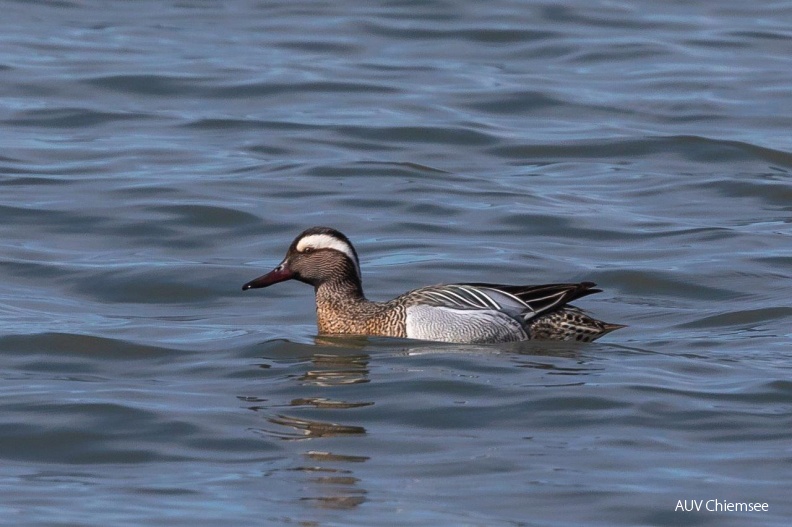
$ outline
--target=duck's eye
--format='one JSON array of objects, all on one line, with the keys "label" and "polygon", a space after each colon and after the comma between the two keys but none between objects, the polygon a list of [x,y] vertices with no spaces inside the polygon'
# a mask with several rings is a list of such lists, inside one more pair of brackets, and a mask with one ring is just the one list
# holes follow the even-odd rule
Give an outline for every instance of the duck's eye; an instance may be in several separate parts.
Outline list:
[{"label": "duck's eye", "polygon": [[306,246],[303,250],[302,252],[308,254],[306,253],[310,253],[314,251],[314,247],[310,246]]}]

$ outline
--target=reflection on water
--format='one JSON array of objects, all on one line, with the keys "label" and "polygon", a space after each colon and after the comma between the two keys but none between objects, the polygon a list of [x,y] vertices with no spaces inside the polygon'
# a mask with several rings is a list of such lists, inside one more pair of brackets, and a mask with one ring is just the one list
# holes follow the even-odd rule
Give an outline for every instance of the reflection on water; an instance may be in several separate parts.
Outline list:
[{"label": "reflection on water", "polygon": [[267,419],[273,424],[282,425],[293,429],[298,433],[294,434],[279,432],[269,432],[273,435],[282,439],[290,440],[299,439],[311,439],[323,437],[331,437],[343,435],[362,435],[366,433],[364,427],[349,425],[345,425],[329,422],[325,422],[298,418],[285,415],[278,415]]},{"label": "reflection on water", "polygon": [[311,486],[320,495],[300,498],[306,501],[313,502],[316,506],[324,508],[351,509],[365,502],[367,491],[359,487],[360,479],[353,476],[351,468],[340,469],[334,464],[343,464],[341,465],[366,462],[369,458],[365,456],[348,456],[319,451],[309,451],[304,454],[304,458],[322,463],[322,465],[316,465],[309,467],[300,467],[296,469],[317,474],[308,480]]},{"label": "reflection on water", "polygon": [[325,398],[317,397],[313,397],[311,398],[298,398],[291,401],[291,406],[312,406],[318,408],[333,408],[337,409],[346,408],[355,408],[365,406],[373,405],[373,402],[360,402],[358,403],[342,401],[337,401]]},{"label": "reflection on water", "polygon": [[[302,496],[300,500],[312,503],[321,508],[344,509],[351,509],[365,502],[367,491],[358,487],[360,480],[352,475],[352,470],[322,465],[298,466],[291,470],[308,474],[305,487],[318,495]],[[304,455],[309,459],[315,459],[311,452]]]},{"label": "reflection on water", "polygon": [[[311,461],[286,469],[306,476],[300,486],[302,490],[301,500],[321,509],[351,509],[365,502],[369,493],[356,465],[368,463],[371,458],[363,443],[357,444],[358,439],[370,435],[366,427],[361,425],[367,416],[355,412],[376,405],[375,401],[358,399],[354,395],[377,393],[363,387],[372,384],[372,370],[391,357],[423,359],[409,367],[408,377],[419,371],[431,376],[434,367],[444,368],[448,361],[457,365],[460,357],[476,361],[478,370],[470,375],[476,380],[472,385],[467,374],[459,375],[459,392],[452,397],[454,405],[473,396],[466,387],[475,387],[482,377],[480,358],[493,357],[493,370],[523,368],[539,372],[542,383],[523,382],[523,387],[577,386],[585,382],[555,383],[546,376],[587,376],[603,369],[585,358],[584,351],[591,348],[577,343],[516,343],[510,346],[463,345],[372,337],[316,336],[314,347],[278,339],[278,347],[301,350],[299,358],[295,357],[287,373],[279,378],[288,381],[278,396],[248,396],[239,398],[264,417],[267,425],[253,430],[258,434],[294,445],[307,441],[311,448],[301,452],[302,459]],[[344,444],[339,448],[350,448],[349,440],[353,441],[354,454],[316,449],[317,442],[340,441]],[[425,419],[406,407],[404,420]],[[270,343],[264,343],[268,355],[275,350]],[[436,414],[430,421],[436,424],[440,422]]]},{"label": "reflection on water", "polygon": [[[404,525],[588,525],[660,525],[789,524],[788,471],[792,393],[789,377],[790,308],[792,135],[790,115],[789,2],[513,2],[375,2],[324,2],[319,10],[295,8],[295,2],[165,2],[114,2],[4,2],[0,38],[0,440],[0,520],[21,527],[47,525],[379,525],[390,511]],[[283,284],[250,297],[239,286],[277,263],[293,234],[320,223],[350,234],[362,259],[366,292],[379,301],[432,283],[478,281],[533,283],[591,279],[605,290],[577,306],[629,327],[589,346],[534,342],[492,348],[380,339],[316,337],[311,292],[301,284]],[[772,511],[756,517],[678,515],[670,505],[683,497],[768,501]]]},{"label": "reflection on water", "polygon": [[305,455],[310,459],[325,462],[333,462],[338,461],[354,463],[361,463],[366,461],[370,458],[366,456],[345,455],[335,454],[330,452],[320,451],[308,451]]},{"label": "reflection on water", "polygon": [[[509,406],[502,394],[494,400],[466,410],[460,404],[483,396],[488,374],[496,379],[505,372],[517,369],[534,371],[518,381],[517,402],[511,404],[520,406],[522,389],[567,388],[584,387],[590,376],[600,374],[606,367],[595,357],[608,346],[558,342],[524,342],[504,346],[464,345],[373,337],[317,336],[313,346],[278,340],[276,346],[266,342],[262,345],[272,357],[281,348],[300,349],[282,376],[272,372],[285,383],[275,395],[268,393],[267,397],[248,396],[240,399],[249,404],[248,408],[262,414],[266,424],[254,430],[258,434],[286,442],[291,447],[303,444],[311,446],[300,453],[303,462],[286,469],[306,476],[300,482],[301,500],[321,509],[352,509],[366,501],[369,491],[361,464],[368,466],[374,452],[362,439],[371,435],[367,424],[373,415],[364,410],[378,404],[372,397],[371,384],[381,375],[371,376],[373,371],[395,359],[409,361],[403,382],[414,383],[417,375],[425,394],[439,393],[438,408],[446,408],[445,415],[425,409],[416,411],[408,405],[395,414],[393,406],[382,408],[384,414],[397,415],[401,423],[422,423],[424,428],[440,430],[453,442],[458,421],[463,414],[486,423],[490,419],[511,421]],[[584,400],[558,394],[542,396],[534,409],[538,421],[572,404],[576,407],[588,407]],[[605,399],[595,401],[597,409],[612,404]],[[316,449],[317,444],[334,445],[332,450]],[[470,361],[472,372],[464,371],[465,361]],[[444,374],[445,370],[453,374],[451,381]],[[388,435],[377,434],[377,443]],[[483,411],[478,418],[472,416]]]},{"label": "reflection on water", "polygon": [[[591,348],[586,343],[559,341],[528,341],[492,344],[462,344],[382,337],[368,336],[320,335],[314,337],[315,345],[321,348],[336,348],[347,351],[384,347],[391,351],[396,345],[401,348],[401,354],[411,356],[437,354],[478,355],[520,354],[518,355],[576,358],[580,356],[581,352]],[[328,355],[327,359],[332,361],[338,355]],[[313,355],[317,359],[323,355]]]},{"label": "reflection on water", "polygon": [[299,378],[303,383],[319,386],[332,386],[365,383],[369,382],[368,376],[369,372],[367,368],[369,357],[365,355],[339,355],[315,354],[310,361],[318,368],[304,373]]},{"label": "reflection on water", "polygon": [[[373,401],[354,401],[322,395],[308,394],[293,398],[283,404],[261,404],[267,399],[251,396],[239,397],[241,401],[253,403],[249,409],[266,414],[266,422],[277,427],[259,428],[256,432],[285,441],[318,440],[332,438],[365,436],[367,432],[363,426],[339,423],[339,411],[358,409],[374,405]],[[360,480],[348,465],[368,461],[369,456],[349,455],[312,449],[303,452],[303,458],[314,463],[310,465],[303,464],[289,469],[310,475],[302,487],[312,494],[302,496],[300,500],[320,508],[337,509],[352,509],[365,502],[367,491],[360,487]],[[369,382],[369,354],[349,353],[350,347],[341,348],[338,340],[332,340],[339,354],[315,353],[306,361],[295,364],[301,368],[309,367],[303,373],[289,375],[285,378],[292,380],[290,387],[302,392],[317,389],[330,395],[335,389],[346,389]],[[327,420],[284,413],[282,408],[292,408],[296,410],[329,412]],[[273,408],[279,408],[279,413],[273,413]],[[318,347],[324,351],[328,348]]]},{"label": "reflection on water", "polygon": [[579,362],[575,367],[565,363],[559,364],[534,360],[519,360],[515,361],[517,366],[523,368],[530,368],[540,370],[545,370],[548,375],[588,375],[595,371],[602,371],[603,367],[597,367],[584,363]]}]

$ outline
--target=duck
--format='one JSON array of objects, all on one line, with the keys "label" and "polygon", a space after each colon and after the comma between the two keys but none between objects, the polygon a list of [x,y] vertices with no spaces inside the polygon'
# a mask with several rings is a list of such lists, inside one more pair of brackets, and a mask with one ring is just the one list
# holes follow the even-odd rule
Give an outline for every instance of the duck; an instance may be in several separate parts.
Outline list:
[{"label": "duck", "polygon": [[351,335],[392,337],[464,344],[487,344],[533,340],[550,340],[590,342],[625,326],[597,320],[568,303],[600,291],[593,282],[563,283],[540,285],[508,285],[488,283],[459,283],[427,286],[407,292],[389,301],[381,302],[368,300],[364,295],[358,254],[348,237],[333,228],[317,226],[306,229],[294,239],[281,262],[273,270],[244,284],[241,290],[263,288],[289,280],[295,280],[314,286],[318,330],[320,335]]}]

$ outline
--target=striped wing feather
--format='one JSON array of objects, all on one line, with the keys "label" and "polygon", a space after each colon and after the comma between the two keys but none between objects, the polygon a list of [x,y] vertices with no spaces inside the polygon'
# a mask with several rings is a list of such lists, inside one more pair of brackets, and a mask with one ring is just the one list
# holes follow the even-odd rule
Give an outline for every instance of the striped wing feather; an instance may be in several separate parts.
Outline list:
[{"label": "striped wing feather", "polygon": [[416,300],[433,305],[458,309],[491,310],[503,311],[515,316],[519,316],[526,321],[538,315],[551,312],[576,299],[601,291],[591,282],[568,284],[556,284],[519,286],[484,283],[455,284],[427,287],[413,292]]},{"label": "striped wing feather", "polygon": [[545,314],[554,311],[579,298],[602,291],[595,288],[596,284],[592,282],[582,282],[580,283],[570,283],[520,286],[496,284],[478,283],[466,284],[476,288],[487,289],[493,289],[514,296],[524,303],[527,309],[523,316],[527,320],[541,314]]}]

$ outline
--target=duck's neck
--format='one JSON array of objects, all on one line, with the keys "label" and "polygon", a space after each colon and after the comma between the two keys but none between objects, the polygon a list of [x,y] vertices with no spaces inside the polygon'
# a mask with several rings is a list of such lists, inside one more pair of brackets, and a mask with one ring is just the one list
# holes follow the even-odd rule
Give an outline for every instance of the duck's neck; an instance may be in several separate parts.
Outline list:
[{"label": "duck's neck", "polygon": [[334,303],[354,303],[366,301],[360,282],[356,280],[345,279],[335,280],[325,282],[315,287],[315,292],[317,303],[321,302]]},{"label": "duck's neck", "polygon": [[363,293],[361,284],[355,280],[337,280],[323,283],[315,287],[317,322],[319,333],[361,333],[362,331],[358,326],[363,323],[362,315],[370,310],[373,303],[368,301]]}]

